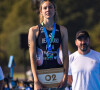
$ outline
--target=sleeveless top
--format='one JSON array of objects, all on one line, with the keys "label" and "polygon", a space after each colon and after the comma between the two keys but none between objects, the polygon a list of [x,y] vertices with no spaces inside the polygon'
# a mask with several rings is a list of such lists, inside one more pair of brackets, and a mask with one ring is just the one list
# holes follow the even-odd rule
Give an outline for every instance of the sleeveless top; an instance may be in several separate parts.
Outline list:
[{"label": "sleeveless top", "polygon": [[[44,27],[40,24],[38,25],[39,29],[39,33],[38,36],[36,40],[36,48],[37,46],[36,50],[37,54],[36,53],[37,68],[38,70],[42,69],[57,68],[63,67],[60,56],[59,55],[59,51],[61,44],[61,37],[60,26],[56,24],[56,27],[54,39],[52,43],[51,44],[52,51],[54,56],[53,55],[53,59],[51,58],[47,58],[46,54],[48,50],[47,45],[47,44],[44,31],[43,28]],[[52,31],[47,30],[47,31],[49,38],[50,39],[52,35],[51,36],[52,32]]]}]

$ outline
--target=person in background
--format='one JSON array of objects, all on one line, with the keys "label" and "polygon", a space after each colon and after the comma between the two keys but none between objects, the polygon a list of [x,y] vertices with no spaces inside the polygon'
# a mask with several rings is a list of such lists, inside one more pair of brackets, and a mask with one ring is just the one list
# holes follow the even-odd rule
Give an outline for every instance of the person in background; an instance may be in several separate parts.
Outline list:
[{"label": "person in background", "polygon": [[4,81],[4,77],[3,72],[1,66],[0,67],[0,90],[3,90]]},{"label": "person in background", "polygon": [[76,38],[75,43],[78,48],[78,50],[73,53],[69,56],[69,65],[68,80],[68,84],[69,82],[72,86],[72,90],[100,90],[100,53],[90,48],[90,37],[87,31],[83,30],[79,31],[76,34]]},{"label": "person in background", "polygon": [[[37,74],[37,70],[42,68],[43,69],[53,68],[60,67],[64,67],[64,75],[62,80],[58,86],[56,90],[64,90],[65,86],[66,86],[68,71],[69,58],[68,55],[68,36],[67,29],[63,26],[56,24],[57,11],[56,8],[54,1],[55,0],[42,0],[40,3],[40,24],[32,27],[29,30],[28,39],[29,49],[30,57],[31,67],[34,78],[34,89],[37,90],[44,90],[45,86],[40,82]],[[63,63],[64,61],[63,65],[60,60],[59,62],[58,55],[60,46],[62,47],[63,57]]]}]

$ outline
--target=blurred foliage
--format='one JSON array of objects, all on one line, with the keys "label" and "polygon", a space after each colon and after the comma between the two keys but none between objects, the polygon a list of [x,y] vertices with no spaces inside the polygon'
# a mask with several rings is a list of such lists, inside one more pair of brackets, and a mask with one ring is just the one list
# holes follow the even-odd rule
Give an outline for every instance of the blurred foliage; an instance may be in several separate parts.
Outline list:
[{"label": "blurred foliage", "polygon": [[[24,50],[20,48],[20,34],[23,33],[28,33],[28,31],[31,26],[39,24],[39,17],[38,9],[37,5],[34,4],[33,5],[31,0],[0,0],[0,64],[6,62],[4,65],[7,65],[10,55],[13,55],[15,60],[16,64],[24,64]],[[67,27],[69,36],[69,50],[72,52],[74,52],[77,48],[74,43],[75,37],[75,33],[79,30],[84,29],[88,31],[91,36],[91,47],[96,50],[100,52],[100,9],[100,1],[98,0],[59,0],[55,0],[57,7],[57,8],[59,19],[57,23],[63,25]],[[29,66],[29,54],[27,49],[26,54],[26,62]],[[38,4],[39,6],[39,3]],[[32,5],[34,6],[31,6]]]},{"label": "blurred foliage", "polygon": [[[74,41],[75,39],[75,35],[78,30],[83,30],[81,29],[87,30],[90,34],[91,30],[92,32],[96,34],[93,35],[96,35],[97,32],[100,36],[100,33],[98,33],[99,31],[100,25],[97,24],[100,23],[100,10],[99,12],[100,6],[100,1],[98,0],[74,0],[76,1],[72,0],[62,0],[64,1],[59,0],[55,0],[57,4],[57,8],[60,21],[59,23],[66,26],[68,30],[69,38],[69,42],[71,46],[68,47],[72,47],[74,48],[70,48],[71,52],[73,52],[78,48],[75,45]],[[97,47],[96,48],[97,43],[94,47],[94,49],[95,49],[100,52],[99,46],[98,49],[96,49]],[[95,37],[91,37],[91,39],[93,38]],[[91,44],[92,46],[93,48],[93,44]],[[94,29],[98,28],[97,29],[97,30]],[[97,42],[96,39],[95,41]],[[100,45],[99,43],[98,45]],[[99,41],[100,43],[100,40]]]},{"label": "blurred foliage", "polygon": [[100,23],[99,23],[95,25],[94,24],[93,30],[92,28],[90,32],[91,40],[91,44],[93,49],[95,49],[95,50],[100,52]]},{"label": "blurred foliage", "polygon": [[[29,28],[34,25],[38,24],[38,16],[36,12],[34,11],[32,11],[31,4],[31,0],[27,1],[29,0],[16,0],[13,2],[13,0],[8,0],[8,2],[5,0],[3,1],[1,2],[3,3],[0,3],[1,4],[3,4],[5,5],[2,5],[2,7],[1,6],[0,4],[0,7],[3,8],[5,8],[5,6],[12,2],[14,3],[10,4],[10,5],[9,9],[8,6],[5,10],[1,9],[0,11],[0,16],[1,16],[3,17],[0,17],[0,24],[2,28],[0,28],[0,56],[0,65],[1,63],[6,61],[6,66],[8,63],[10,55],[13,55],[15,60],[16,64],[21,65],[25,63],[24,58],[24,50],[20,48],[20,34],[23,33],[28,33]],[[26,60],[29,60],[29,53],[27,53],[29,51],[26,51],[26,56]],[[29,64],[31,62],[28,61],[26,61],[29,66]],[[5,14],[8,14],[4,16],[3,15]]]}]

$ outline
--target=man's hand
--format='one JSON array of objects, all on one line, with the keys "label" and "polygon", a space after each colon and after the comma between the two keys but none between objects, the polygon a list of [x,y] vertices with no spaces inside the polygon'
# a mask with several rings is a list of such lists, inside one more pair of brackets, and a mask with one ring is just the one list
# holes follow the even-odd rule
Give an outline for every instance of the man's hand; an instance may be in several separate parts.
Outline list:
[{"label": "man's hand", "polygon": [[58,86],[58,88],[65,88],[67,85],[67,76],[65,74],[62,80]]}]

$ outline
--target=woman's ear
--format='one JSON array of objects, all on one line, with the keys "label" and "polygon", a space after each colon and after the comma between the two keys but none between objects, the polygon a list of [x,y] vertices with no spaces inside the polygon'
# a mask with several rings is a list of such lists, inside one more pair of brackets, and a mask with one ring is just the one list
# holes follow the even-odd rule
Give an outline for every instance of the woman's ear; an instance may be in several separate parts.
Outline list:
[{"label": "woman's ear", "polygon": [[77,40],[75,40],[75,44],[77,47]]}]

